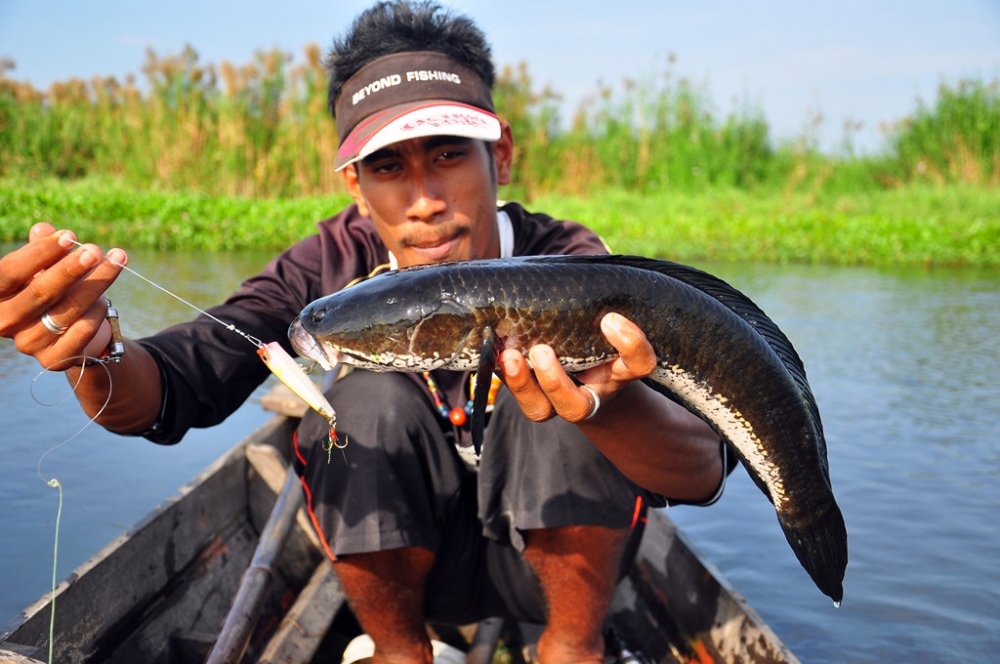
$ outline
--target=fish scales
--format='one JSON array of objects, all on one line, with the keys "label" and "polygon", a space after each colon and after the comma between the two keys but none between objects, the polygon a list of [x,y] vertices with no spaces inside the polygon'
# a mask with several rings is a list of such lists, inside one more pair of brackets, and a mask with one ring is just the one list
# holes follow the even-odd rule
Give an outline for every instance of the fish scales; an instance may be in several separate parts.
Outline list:
[{"label": "fish scales", "polygon": [[549,344],[568,371],[580,371],[618,356],[600,331],[600,320],[611,311],[631,319],[644,331],[656,353],[658,364],[650,383],[709,423],[735,452],[753,480],[773,504],[781,527],[800,561],[821,590],[839,603],[847,560],[846,528],[831,489],[822,424],[799,357],[783,333],[752,301],[716,277],[680,264],[628,256],[552,256],[455,263],[406,269],[378,276],[308,305],[289,331],[295,346],[301,355],[328,365],[338,361],[377,371],[476,370],[487,334],[496,335],[495,353],[506,347],[526,351],[535,344]]}]

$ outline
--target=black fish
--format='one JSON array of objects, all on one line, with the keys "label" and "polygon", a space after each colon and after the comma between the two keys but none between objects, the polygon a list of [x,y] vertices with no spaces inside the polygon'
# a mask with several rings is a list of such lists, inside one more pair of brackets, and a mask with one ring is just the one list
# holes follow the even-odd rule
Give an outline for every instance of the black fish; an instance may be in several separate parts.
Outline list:
[{"label": "black fish", "polygon": [[568,372],[581,371],[617,357],[599,329],[601,318],[616,311],[643,329],[656,353],[659,366],[649,378],[671,397],[710,424],[737,454],[753,480],[774,505],[780,525],[799,560],[821,591],[840,603],[848,556],[846,526],[832,491],[821,421],[801,360],[785,335],[749,298],[716,277],[687,266],[640,257],[602,256],[551,256],[462,262],[410,268],[381,275],[309,304],[290,328],[291,341],[299,353],[328,367],[338,361],[376,371],[419,371],[439,369],[492,371],[501,348],[527,350],[535,344],[550,344]]}]

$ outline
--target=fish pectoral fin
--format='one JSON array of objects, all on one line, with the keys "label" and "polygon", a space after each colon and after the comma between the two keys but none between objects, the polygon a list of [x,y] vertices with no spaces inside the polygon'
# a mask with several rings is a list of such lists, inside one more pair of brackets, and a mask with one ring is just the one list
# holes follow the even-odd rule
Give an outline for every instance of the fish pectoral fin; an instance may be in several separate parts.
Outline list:
[{"label": "fish pectoral fin", "polygon": [[488,326],[482,332],[482,344],[476,378],[476,386],[473,396],[473,408],[470,424],[474,450],[477,456],[481,453],[485,424],[485,413],[492,380],[492,374],[495,366],[497,353],[496,334],[492,328]]}]

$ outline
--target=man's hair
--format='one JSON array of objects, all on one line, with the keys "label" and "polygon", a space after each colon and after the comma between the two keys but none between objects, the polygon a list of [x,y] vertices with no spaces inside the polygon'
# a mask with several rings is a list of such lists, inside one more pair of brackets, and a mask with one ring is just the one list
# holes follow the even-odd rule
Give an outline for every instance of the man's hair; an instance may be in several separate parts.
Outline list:
[{"label": "man's hair", "polygon": [[491,57],[491,50],[482,31],[467,17],[453,15],[436,3],[429,1],[392,0],[380,2],[359,15],[346,35],[335,40],[325,62],[330,74],[328,93],[328,106],[331,114],[335,116],[335,103],[345,82],[366,64],[378,58],[395,53],[411,51],[433,51],[442,53],[471,69],[492,89],[495,79],[495,70]]}]

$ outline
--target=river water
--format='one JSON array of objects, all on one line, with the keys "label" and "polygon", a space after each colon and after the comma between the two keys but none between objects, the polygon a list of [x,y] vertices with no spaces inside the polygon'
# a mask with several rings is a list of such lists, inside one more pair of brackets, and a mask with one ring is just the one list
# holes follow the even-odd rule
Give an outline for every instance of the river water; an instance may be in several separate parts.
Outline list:
[{"label": "river water", "polygon": [[[709,508],[680,507],[670,511],[697,550],[710,560],[804,662],[920,662],[995,661],[1000,645],[1000,388],[1000,273],[979,271],[708,264],[698,266],[722,276],[754,299],[782,327],[803,357],[825,424],[833,485],[849,528],[850,554],[843,605],[838,609],[813,586],[786,543],[769,504],[740,468],[734,472],[721,502]],[[19,356],[9,341],[0,339],[0,413],[4,461],[0,492],[0,625],[50,587],[58,493],[41,479],[58,478],[65,492],[57,575],[60,579],[130,526],[268,416],[259,407],[260,392],[227,422],[212,430],[192,432],[179,446],[163,448],[138,439],[114,437],[93,426],[53,450],[87,423],[74,400],[44,407],[67,394],[63,377],[40,373],[36,364]],[[133,254],[130,266],[200,306],[212,304],[264,264],[266,256],[218,254]],[[136,278],[126,274],[111,292],[127,335],[142,335],[188,317],[193,312]]]}]

